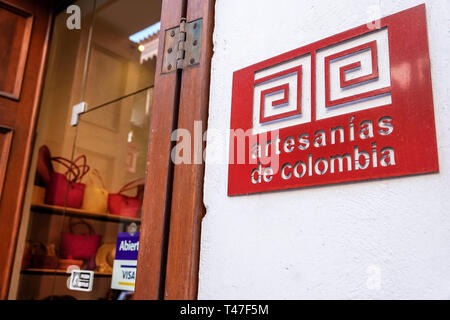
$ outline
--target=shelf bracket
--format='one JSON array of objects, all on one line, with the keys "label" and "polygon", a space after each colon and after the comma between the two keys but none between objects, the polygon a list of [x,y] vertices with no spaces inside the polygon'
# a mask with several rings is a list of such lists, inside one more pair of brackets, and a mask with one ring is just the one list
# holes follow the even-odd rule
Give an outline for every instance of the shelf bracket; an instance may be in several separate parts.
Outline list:
[{"label": "shelf bracket", "polygon": [[77,126],[79,121],[79,115],[82,113],[86,112],[87,110],[88,105],[87,102],[80,102],[72,107],[71,123],[70,123],[72,127],[75,126]]}]

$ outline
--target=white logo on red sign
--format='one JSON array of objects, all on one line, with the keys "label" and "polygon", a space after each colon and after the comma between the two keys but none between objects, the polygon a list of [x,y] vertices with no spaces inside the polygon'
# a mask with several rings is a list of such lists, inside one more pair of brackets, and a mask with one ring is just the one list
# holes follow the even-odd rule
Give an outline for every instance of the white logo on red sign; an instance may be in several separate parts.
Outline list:
[{"label": "white logo on red sign", "polygon": [[230,149],[228,195],[236,195],[293,188],[424,173],[437,172],[439,168],[435,130],[425,5],[421,5],[378,20],[376,31],[365,24],[235,71],[233,77],[233,91],[230,129]]},{"label": "white logo on red sign", "polygon": [[311,69],[315,67],[315,89],[316,95],[315,120],[319,120],[368,109],[392,104],[389,53],[388,30],[386,28],[330,46],[317,50],[315,66],[311,66],[311,54],[256,72],[254,80],[253,115],[253,134],[257,134],[306,123],[312,121],[312,102]]},{"label": "white logo on red sign", "polygon": [[306,55],[255,73],[254,86],[253,109],[253,133],[256,134],[279,129],[280,126],[285,127],[311,122],[311,55]]}]

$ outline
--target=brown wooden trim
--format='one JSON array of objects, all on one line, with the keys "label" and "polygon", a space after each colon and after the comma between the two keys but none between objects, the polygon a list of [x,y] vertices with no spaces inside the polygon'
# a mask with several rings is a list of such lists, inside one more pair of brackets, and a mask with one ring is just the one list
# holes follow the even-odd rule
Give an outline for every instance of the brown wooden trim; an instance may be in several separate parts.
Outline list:
[{"label": "brown wooden trim", "polygon": [[162,0],[161,31],[159,37],[159,46],[155,80],[154,95],[149,139],[150,143],[149,148],[146,187],[142,212],[142,223],[140,233],[140,243],[135,293],[134,299],[162,299],[161,290],[164,286],[164,282],[168,224],[170,216],[170,210],[173,166],[170,157],[171,149],[170,136],[177,123],[179,80],[179,72],[162,74],[162,59],[164,47],[164,30],[179,26],[184,0]]},{"label": "brown wooden trim", "polygon": [[0,9],[4,9],[9,11],[26,19],[26,23],[20,47],[20,56],[17,68],[15,69],[14,87],[12,92],[6,92],[0,91],[0,95],[15,100],[19,100],[22,86],[25,69],[31,37],[34,16],[31,13],[15,5],[2,1],[0,1]]},{"label": "brown wooden trim", "polygon": [[12,130],[8,128],[0,127],[0,201],[1,199],[4,182],[4,178],[6,174],[7,167],[12,140],[13,134],[13,130]]},{"label": "brown wooden trim", "polygon": [[[165,299],[197,299],[201,222],[205,212],[203,198],[204,163],[201,164],[181,164],[175,166],[172,199],[168,256],[165,287]],[[181,86],[178,124],[178,128],[188,129],[194,140],[194,121],[202,121],[202,133],[206,130],[209,100],[210,70],[212,51],[212,38],[214,23],[214,0],[188,0],[187,13],[187,22],[203,18],[203,24],[201,48],[201,64],[183,70]],[[200,141],[200,146],[205,144]]]},{"label": "brown wooden trim", "polygon": [[6,299],[9,289],[11,269],[12,268],[22,210],[22,204],[27,178],[36,122],[48,49],[48,44],[52,21],[51,11],[46,1],[42,1],[39,6],[31,4],[31,1],[22,1],[23,5],[27,4],[26,10],[32,13],[34,17],[34,25],[32,33],[22,87],[22,93],[19,101],[13,101],[0,97],[0,105],[2,105],[0,117],[0,126],[10,126],[14,131],[14,138],[12,142],[5,179],[5,183],[0,201],[0,299]]}]

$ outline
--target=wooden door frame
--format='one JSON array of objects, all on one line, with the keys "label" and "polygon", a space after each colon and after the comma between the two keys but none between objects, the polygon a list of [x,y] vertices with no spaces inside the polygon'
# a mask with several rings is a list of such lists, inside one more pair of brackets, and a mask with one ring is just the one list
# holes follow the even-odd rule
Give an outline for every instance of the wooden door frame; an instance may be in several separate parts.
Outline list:
[{"label": "wooden door frame", "polygon": [[[174,165],[171,160],[171,153],[174,143],[168,143],[174,129],[181,128],[194,132],[194,121],[202,121],[202,134],[206,129],[209,100],[210,70],[212,54],[212,38],[214,23],[214,12],[215,0],[163,0],[159,41],[159,47],[152,114],[148,163],[140,239],[135,299],[197,299],[201,222],[205,212],[203,200],[204,163]],[[182,16],[188,22],[203,18],[200,64],[170,73],[161,74],[164,45],[164,31],[179,25]],[[203,148],[206,144],[200,140],[200,144]]]},{"label": "wooden door frame", "polygon": [[[42,1],[39,5],[18,1],[17,5],[11,1],[6,0],[7,5],[30,13],[33,19],[31,39],[26,54],[26,64],[24,71],[20,96],[9,101],[4,96],[0,102],[8,111],[14,108],[15,112],[4,112],[0,118],[0,126],[9,130],[8,145],[3,145],[3,152],[8,151],[8,158],[3,160],[1,171],[5,179],[0,200],[0,299],[6,299],[8,295],[14,258],[16,250],[18,234],[22,213],[23,201],[30,162],[40,98],[42,89],[48,50],[48,46],[53,16],[52,1]],[[17,106],[8,109],[7,105],[14,102]]]}]

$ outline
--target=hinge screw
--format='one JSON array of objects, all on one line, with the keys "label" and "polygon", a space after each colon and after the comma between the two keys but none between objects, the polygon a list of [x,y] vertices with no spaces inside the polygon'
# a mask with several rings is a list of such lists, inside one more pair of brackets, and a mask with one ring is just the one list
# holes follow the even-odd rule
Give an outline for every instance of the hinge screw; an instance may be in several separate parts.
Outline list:
[{"label": "hinge screw", "polygon": [[195,59],[193,58],[191,58],[190,61],[191,64],[194,64],[195,63]]},{"label": "hinge screw", "polygon": [[167,68],[169,69],[167,70],[171,70],[172,69],[172,65],[170,63]]},{"label": "hinge screw", "polygon": [[175,31],[172,30],[170,34],[171,37],[174,37],[175,35]]},{"label": "hinge screw", "polygon": [[194,40],[193,43],[194,46],[196,46],[198,42],[196,41],[198,40]]},{"label": "hinge screw", "polygon": [[172,51],[172,48],[169,48],[168,51],[169,55]]},{"label": "hinge screw", "polygon": [[197,27],[197,23],[194,23],[193,28],[194,29],[198,28]]}]

